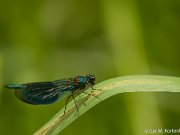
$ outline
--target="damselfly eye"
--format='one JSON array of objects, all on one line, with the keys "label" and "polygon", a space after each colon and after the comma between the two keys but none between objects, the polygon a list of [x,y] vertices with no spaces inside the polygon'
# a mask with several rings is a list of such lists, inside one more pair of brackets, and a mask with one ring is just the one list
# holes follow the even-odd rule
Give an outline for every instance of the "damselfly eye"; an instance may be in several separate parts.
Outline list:
[{"label": "damselfly eye", "polygon": [[95,76],[90,74],[89,76],[88,74],[88,82],[93,85],[95,84]]}]

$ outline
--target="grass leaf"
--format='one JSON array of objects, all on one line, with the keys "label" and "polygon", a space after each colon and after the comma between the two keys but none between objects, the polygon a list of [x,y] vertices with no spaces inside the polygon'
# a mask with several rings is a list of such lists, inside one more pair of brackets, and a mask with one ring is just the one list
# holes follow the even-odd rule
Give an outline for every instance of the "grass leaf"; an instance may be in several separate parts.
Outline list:
[{"label": "grass leaf", "polygon": [[[139,75],[135,76],[124,76],[111,79],[102,82],[94,86],[94,88],[103,90],[101,91],[97,90],[92,92],[93,96],[92,96],[83,93],[76,97],[76,101],[79,109],[79,113],[77,112],[76,107],[73,100],[70,102],[67,107],[66,113],[63,117],[62,115],[63,115],[64,108],[59,111],[52,119],[35,133],[35,135],[43,135],[48,134],[52,135],[60,133],[61,131],[76,119],[94,106],[104,100],[112,96],[120,93],[129,92],[156,92],[160,91],[169,92],[180,92],[180,78],[178,77],[163,76],[147,75]],[[90,88],[85,91],[91,93],[91,88]],[[93,97],[98,96],[101,100],[97,98]]]}]

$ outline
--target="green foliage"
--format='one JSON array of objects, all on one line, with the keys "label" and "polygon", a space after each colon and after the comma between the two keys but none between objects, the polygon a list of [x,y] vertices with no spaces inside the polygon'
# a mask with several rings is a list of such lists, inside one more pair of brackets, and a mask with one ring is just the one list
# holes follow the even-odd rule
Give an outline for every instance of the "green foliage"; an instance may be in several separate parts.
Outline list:
[{"label": "green foliage", "polygon": [[[32,134],[51,118],[59,109],[64,107],[65,99],[51,105],[45,106],[37,106],[25,104],[14,97],[14,91],[3,88],[3,84],[16,83],[24,83],[40,81],[52,81],[58,79],[71,77],[93,73],[96,77],[96,83],[118,76],[152,74],[157,75],[180,76],[180,60],[180,47],[179,43],[180,27],[180,0],[171,1],[159,0],[154,1],[150,0],[106,0],[96,1],[72,0],[28,1],[21,0],[17,1],[11,0],[0,0],[0,82],[1,86],[0,95],[0,134],[5,135],[20,134],[27,135]],[[120,94],[111,98],[92,109],[88,111],[86,115],[81,116],[78,120],[63,130],[62,135],[91,135],[95,134],[102,135],[118,134],[129,135],[144,135],[144,128],[166,128],[175,127],[179,128],[180,122],[176,120],[180,118],[180,93],[165,92],[134,92],[128,93]],[[81,131],[77,130],[77,126]]]}]

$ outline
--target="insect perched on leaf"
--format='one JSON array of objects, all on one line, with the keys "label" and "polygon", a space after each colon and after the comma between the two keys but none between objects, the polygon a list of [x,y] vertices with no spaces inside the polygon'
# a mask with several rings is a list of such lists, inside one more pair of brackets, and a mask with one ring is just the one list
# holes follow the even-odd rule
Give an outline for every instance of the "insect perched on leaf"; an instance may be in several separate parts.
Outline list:
[{"label": "insect perched on leaf", "polygon": [[67,98],[66,101],[65,110],[64,108],[64,113],[65,115],[66,108],[68,101],[68,100],[71,96],[74,100],[74,102],[78,111],[79,111],[78,108],[77,104],[76,104],[74,95],[78,94],[83,93],[94,96],[95,97],[101,100],[99,97],[92,94],[86,93],[85,90],[86,86],[90,86],[92,89],[92,91],[98,89],[94,89],[93,86],[95,83],[95,76],[91,74],[84,76],[77,76],[73,78],[62,79],[50,82],[38,82],[22,84],[9,84],[5,85],[5,87],[11,89],[15,89],[15,93],[16,97],[25,102],[30,104],[37,105],[51,104],[58,100],[58,99],[62,99],[65,95],[70,94]]}]

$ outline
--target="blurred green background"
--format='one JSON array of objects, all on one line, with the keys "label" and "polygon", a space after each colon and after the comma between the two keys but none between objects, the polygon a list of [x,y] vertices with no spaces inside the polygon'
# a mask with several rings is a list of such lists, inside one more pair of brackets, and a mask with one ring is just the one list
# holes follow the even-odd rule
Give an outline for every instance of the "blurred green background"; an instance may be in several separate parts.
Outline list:
[{"label": "blurred green background", "polygon": [[[71,0],[67,1],[63,0],[37,0],[26,1],[20,0],[16,1],[10,0],[0,0],[0,84],[1,88],[0,93],[0,134],[5,135],[31,135],[45,123],[65,105],[65,99],[52,105],[42,106],[35,106],[23,103],[16,98],[13,91],[3,88],[3,85],[9,83],[23,83],[39,81],[48,81],[92,73],[96,75],[97,83],[110,78],[126,75],[141,74],[155,74],[175,76],[180,76],[180,15],[180,0],[103,0],[99,1],[93,0]],[[156,93],[125,93],[113,97],[96,106],[65,129],[61,134],[66,135],[121,135],[145,135],[144,129],[171,128],[175,129],[180,128],[180,94],[176,93],[167,93],[160,92]]]}]

